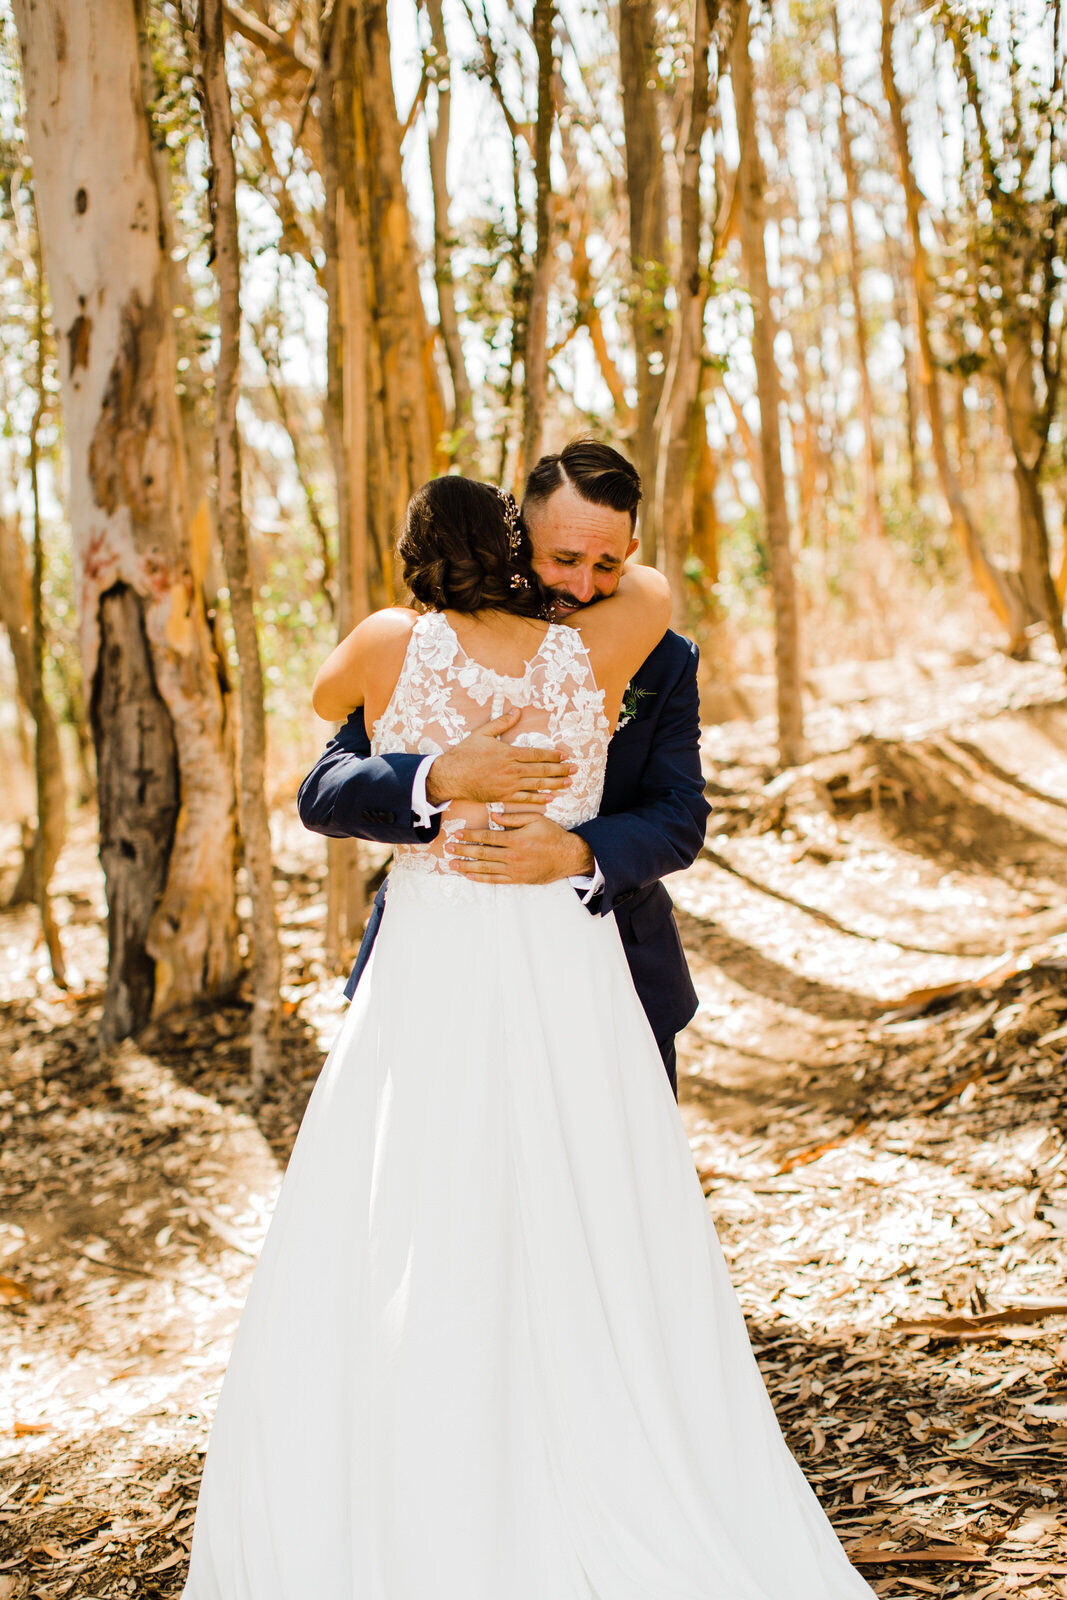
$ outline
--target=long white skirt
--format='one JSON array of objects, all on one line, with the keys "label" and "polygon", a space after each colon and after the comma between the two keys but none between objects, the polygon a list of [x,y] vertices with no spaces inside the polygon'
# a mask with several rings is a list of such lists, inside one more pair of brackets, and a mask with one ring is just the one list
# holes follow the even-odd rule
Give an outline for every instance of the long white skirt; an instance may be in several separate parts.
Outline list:
[{"label": "long white skirt", "polygon": [[855,1600],[869,1596],[786,1445],[760,1377],[652,1032],[633,988],[614,919],[590,916],[569,885],[494,887],[397,868],[376,949],[306,1109],[238,1329],[209,1441],[184,1600]]}]

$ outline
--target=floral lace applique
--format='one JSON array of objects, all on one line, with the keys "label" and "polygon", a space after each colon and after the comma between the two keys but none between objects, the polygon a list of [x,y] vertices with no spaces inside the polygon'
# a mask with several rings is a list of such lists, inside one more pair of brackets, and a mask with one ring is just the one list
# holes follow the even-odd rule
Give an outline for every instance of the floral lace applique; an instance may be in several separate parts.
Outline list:
[{"label": "floral lace applique", "polygon": [[[551,623],[536,653],[519,676],[501,674],[468,657],[444,613],[429,612],[415,622],[399,678],[386,708],[373,729],[371,744],[373,754],[413,753],[437,755],[510,707],[522,707],[523,717],[508,742],[528,746],[547,745],[565,748],[574,767],[569,788],[559,792],[545,808],[546,815],[568,829],[597,815],[601,801],[609,733],[602,692],[595,683],[585,648],[577,629]],[[443,818],[441,833],[431,845],[397,845],[396,861],[429,872],[449,871],[447,840],[462,828],[496,827],[489,806],[453,801]]]}]

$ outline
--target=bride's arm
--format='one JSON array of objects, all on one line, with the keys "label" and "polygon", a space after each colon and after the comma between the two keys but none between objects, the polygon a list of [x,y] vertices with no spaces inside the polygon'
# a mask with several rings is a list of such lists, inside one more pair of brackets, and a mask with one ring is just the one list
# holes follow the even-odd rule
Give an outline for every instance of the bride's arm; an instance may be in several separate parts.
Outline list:
[{"label": "bride's arm", "polygon": [[316,713],[325,721],[342,722],[358,707],[369,703],[374,712],[380,715],[399,676],[416,613],[408,608],[392,607],[373,614],[357,625],[334,649],[318,671],[312,689],[312,704]]}]

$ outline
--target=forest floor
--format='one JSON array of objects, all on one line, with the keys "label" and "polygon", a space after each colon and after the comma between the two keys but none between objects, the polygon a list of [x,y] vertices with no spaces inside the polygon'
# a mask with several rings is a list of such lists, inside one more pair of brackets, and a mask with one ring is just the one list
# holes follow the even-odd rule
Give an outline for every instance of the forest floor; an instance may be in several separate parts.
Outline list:
[{"label": "forest floor", "polygon": [[[768,723],[711,727],[705,739],[713,817],[702,859],[670,883],[703,1003],[681,1046],[681,1098],[695,1158],[774,1403],[790,1443],[856,1561],[880,1595],[1067,1597],[1067,896],[1067,695],[1051,663],[935,656],[901,661],[812,709],[810,766],[775,779]],[[104,957],[101,884],[88,822],[75,827],[55,880],[74,990],[64,995],[49,981],[31,912],[0,915],[0,1597],[178,1596],[184,1579],[202,1456],[228,1350],[291,1143],[345,1002],[320,959],[324,890],[321,842],[302,833],[286,796],[275,820],[286,967],[287,1082],[257,1109],[247,1092],[247,1005],[241,1002],[163,1023],[104,1058],[94,1044]],[[14,872],[13,839],[0,868]]]}]

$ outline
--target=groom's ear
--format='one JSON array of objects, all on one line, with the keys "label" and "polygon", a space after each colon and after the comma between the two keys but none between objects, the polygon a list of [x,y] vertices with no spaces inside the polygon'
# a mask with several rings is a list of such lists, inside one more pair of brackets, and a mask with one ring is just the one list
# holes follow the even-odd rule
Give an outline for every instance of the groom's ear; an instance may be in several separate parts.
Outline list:
[{"label": "groom's ear", "polygon": [[639,549],[640,541],[635,534],[632,538],[627,548],[624,560],[630,559],[635,553]]}]

